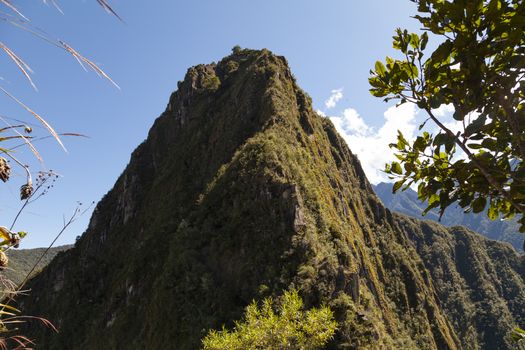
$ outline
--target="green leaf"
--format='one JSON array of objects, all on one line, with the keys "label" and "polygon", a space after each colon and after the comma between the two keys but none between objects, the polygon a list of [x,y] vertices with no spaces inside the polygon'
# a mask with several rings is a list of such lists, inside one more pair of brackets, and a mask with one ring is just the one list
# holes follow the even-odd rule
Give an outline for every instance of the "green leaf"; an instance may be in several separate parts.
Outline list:
[{"label": "green leaf", "polygon": [[383,89],[371,88],[373,89],[369,89],[369,91],[373,96],[378,97],[383,97],[389,94]]},{"label": "green leaf", "polygon": [[489,207],[487,214],[490,220],[496,220],[498,217],[498,211],[495,205],[491,204]]},{"label": "green leaf", "polygon": [[426,119],[424,122],[419,125],[418,130],[422,130],[423,128],[426,124],[429,119]]},{"label": "green leaf", "polygon": [[394,183],[392,190],[392,193],[396,193],[403,185],[405,181],[404,179],[399,181],[398,181]]},{"label": "green leaf", "polygon": [[405,147],[409,145],[408,142],[405,138],[403,134],[402,134],[400,130],[398,130],[398,135],[397,137],[398,141],[396,147],[400,150],[407,148]]},{"label": "green leaf", "polygon": [[445,133],[439,133],[434,137],[433,144],[435,146],[439,146],[444,145],[454,140],[453,139],[452,137]]},{"label": "green leaf", "polygon": [[459,111],[460,110],[455,110],[453,114],[453,119],[454,119],[458,121],[460,121],[464,119],[464,114]]},{"label": "green leaf", "polygon": [[419,152],[423,152],[426,149],[427,145],[425,138],[418,136],[416,139],[416,140],[413,145],[414,150]]},{"label": "green leaf", "polygon": [[514,342],[518,343],[523,341],[524,339],[525,341],[525,331],[517,327],[516,327],[511,334],[511,337]]},{"label": "green leaf", "polygon": [[486,205],[487,200],[486,199],[485,197],[477,197],[472,203],[472,209],[474,213],[478,213],[483,211]]},{"label": "green leaf", "polygon": [[392,162],[391,165],[391,171],[396,174],[402,174],[402,170],[401,165],[397,162]]},{"label": "green leaf", "polygon": [[428,42],[428,36],[427,32],[424,32],[421,37],[420,49],[423,51],[423,49],[424,51]]},{"label": "green leaf", "polygon": [[375,66],[375,72],[381,77],[385,76],[386,74],[386,69],[384,65],[381,61],[376,61]]},{"label": "green leaf", "polygon": [[435,204],[435,203],[439,203],[440,199],[440,196],[436,194],[432,194],[429,198],[428,201],[428,205],[431,206]]},{"label": "green leaf", "polygon": [[429,101],[430,102],[430,106],[432,109],[436,109],[440,107],[443,102],[443,98],[442,98],[441,94],[436,94],[432,96]]},{"label": "green leaf", "polygon": [[450,40],[446,40],[446,41],[439,45],[437,49],[435,50],[431,56],[432,61],[434,65],[435,66],[439,66],[443,64],[450,56],[453,45],[453,44]]},{"label": "green leaf", "polygon": [[410,36],[410,44],[413,49],[418,49],[420,45],[420,40],[419,36],[415,33],[411,33]]}]

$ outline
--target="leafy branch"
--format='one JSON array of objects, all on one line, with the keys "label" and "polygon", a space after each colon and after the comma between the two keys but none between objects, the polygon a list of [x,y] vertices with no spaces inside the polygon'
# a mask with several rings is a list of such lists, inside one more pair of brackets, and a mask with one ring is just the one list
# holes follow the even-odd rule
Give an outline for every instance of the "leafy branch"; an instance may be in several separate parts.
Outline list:
[{"label": "leafy branch", "polygon": [[[492,219],[502,217],[507,219],[519,214],[520,231],[525,231],[525,111],[523,102],[525,95],[525,35],[525,3],[508,0],[441,1],[436,0],[413,0],[418,6],[419,15],[413,16],[424,26],[422,35],[398,29],[393,39],[393,47],[404,55],[404,59],[397,60],[387,57],[385,63],[377,61],[369,79],[371,93],[388,101],[396,100],[400,103],[415,103],[439,129],[436,135],[424,134],[409,142],[399,133],[397,143],[391,144],[399,160],[387,165],[385,171],[397,180],[393,188],[394,192],[417,184],[419,198],[428,202],[427,210],[439,208],[441,216],[448,206],[456,202],[467,211],[481,212],[488,206],[487,216]],[[454,133],[433,111],[444,105],[451,105],[454,110],[453,119],[458,122],[460,132]],[[433,34],[440,42],[437,48],[425,57],[429,34]],[[429,150],[435,155],[430,159],[420,159],[419,155]]]}]

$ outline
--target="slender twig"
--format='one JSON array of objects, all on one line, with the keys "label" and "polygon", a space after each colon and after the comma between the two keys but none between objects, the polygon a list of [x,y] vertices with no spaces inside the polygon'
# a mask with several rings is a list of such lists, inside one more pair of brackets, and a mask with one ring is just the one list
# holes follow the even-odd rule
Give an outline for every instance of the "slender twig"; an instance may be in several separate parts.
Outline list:
[{"label": "slender twig", "polygon": [[[79,207],[77,207],[67,222],[66,222],[50,244],[33,265],[29,272],[26,275],[21,283],[18,287],[15,293],[9,296],[8,300],[4,303],[7,305],[14,300],[14,296],[23,288],[39,264],[55,243],[71,224],[75,222],[78,218],[84,214],[90,209],[92,205],[91,205],[81,212]],[[3,305],[0,310],[4,310]]]},{"label": "slender twig", "polygon": [[12,160],[14,161],[21,167],[25,170],[27,179],[27,182],[30,183],[32,178],[29,170],[27,165],[25,165],[19,161],[16,157],[14,157],[11,153],[3,151],[0,151],[0,152],[4,154]]},{"label": "slender twig", "polygon": [[[89,136],[77,133],[58,133],[59,136],[72,136],[89,138]],[[36,138],[31,139],[32,143],[33,143],[47,139],[52,138],[54,137],[50,135],[46,136],[44,136]],[[8,149],[8,151],[12,151],[25,145],[25,143],[20,143]]]},{"label": "slender twig", "polygon": [[[23,204],[17,213],[9,229],[11,231],[16,223],[21,214],[27,206],[28,205],[34,201],[32,199],[38,192],[40,197],[41,193],[39,193],[39,191],[45,184],[49,178],[47,178],[41,181],[42,182],[37,181],[38,183],[36,187],[26,200],[25,200]],[[54,173],[46,173],[49,175],[54,175]]]}]

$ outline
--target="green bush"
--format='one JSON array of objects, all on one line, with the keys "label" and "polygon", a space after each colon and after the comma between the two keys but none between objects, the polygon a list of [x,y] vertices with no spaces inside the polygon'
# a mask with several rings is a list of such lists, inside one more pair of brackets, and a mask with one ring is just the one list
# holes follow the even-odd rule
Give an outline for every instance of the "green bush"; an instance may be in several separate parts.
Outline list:
[{"label": "green bush", "polygon": [[255,301],[247,307],[245,312],[244,321],[235,323],[234,331],[225,330],[219,331],[211,330],[203,340],[203,349],[208,350],[236,350],[259,349],[298,349],[311,350],[323,348],[333,336],[337,327],[332,311],[327,307],[315,308],[305,311],[302,300],[296,290],[285,292],[279,306],[275,307],[272,298],[265,299],[260,308]]}]

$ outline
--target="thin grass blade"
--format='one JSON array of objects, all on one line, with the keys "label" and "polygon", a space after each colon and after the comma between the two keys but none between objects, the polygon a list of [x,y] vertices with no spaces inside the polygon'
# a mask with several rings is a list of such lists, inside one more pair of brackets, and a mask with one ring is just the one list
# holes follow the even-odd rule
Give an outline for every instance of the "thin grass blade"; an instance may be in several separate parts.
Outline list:
[{"label": "thin grass blade", "polygon": [[80,54],[74,49],[73,48],[63,41],[59,40],[58,42],[62,45],[64,49],[68,51],[71,55],[77,59],[77,61],[80,61],[84,63],[91,68],[95,72],[109,81],[116,87],[120,90],[120,87],[101,69],[94,63],[90,60]]},{"label": "thin grass blade", "polygon": [[33,73],[32,69],[17,55],[8,47],[0,41],[0,48],[6,52],[6,53],[11,59],[18,67],[34,89],[38,90],[32,79],[29,73]]},{"label": "thin grass blade", "polygon": [[65,152],[67,152],[67,150],[63,144],[55,130],[47,123],[47,121],[31,109],[2,87],[0,85],[0,90],[5,93],[5,94],[16,102],[30,113],[43,124],[46,128],[54,137],[57,142],[58,142]]},{"label": "thin grass blade", "polygon": [[[58,4],[58,2],[54,0],[50,0],[49,3],[51,3],[56,9],[58,11],[62,14],[64,14],[64,13],[61,8]],[[44,3],[47,4],[48,4],[48,1],[47,0],[43,0]]]},{"label": "thin grass blade", "polygon": [[0,0],[0,2],[9,8],[18,15],[23,18],[27,20],[29,19],[23,15],[9,0]]},{"label": "thin grass blade", "polygon": [[123,22],[122,18],[115,12],[106,0],[97,0],[98,3],[109,13],[110,13],[116,17]]}]

